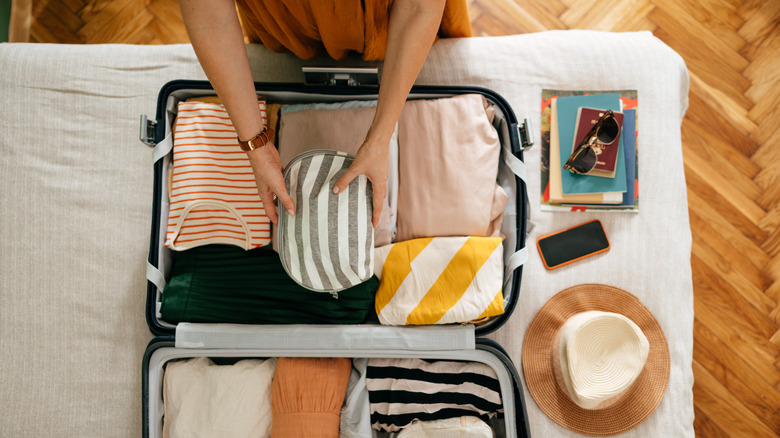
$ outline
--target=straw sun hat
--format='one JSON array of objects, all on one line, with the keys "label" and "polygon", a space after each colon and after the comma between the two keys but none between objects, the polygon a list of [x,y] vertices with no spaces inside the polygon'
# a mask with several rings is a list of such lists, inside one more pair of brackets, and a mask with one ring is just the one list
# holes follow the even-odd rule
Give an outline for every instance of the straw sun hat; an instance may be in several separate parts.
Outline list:
[{"label": "straw sun hat", "polygon": [[648,309],[634,295],[615,287],[597,284],[583,284],[568,288],[556,294],[537,313],[528,327],[523,344],[522,361],[525,378],[530,393],[543,412],[559,424],[576,432],[593,436],[609,436],[619,434],[635,427],[648,418],[661,402],[669,381],[670,363],[668,344],[659,324]]}]

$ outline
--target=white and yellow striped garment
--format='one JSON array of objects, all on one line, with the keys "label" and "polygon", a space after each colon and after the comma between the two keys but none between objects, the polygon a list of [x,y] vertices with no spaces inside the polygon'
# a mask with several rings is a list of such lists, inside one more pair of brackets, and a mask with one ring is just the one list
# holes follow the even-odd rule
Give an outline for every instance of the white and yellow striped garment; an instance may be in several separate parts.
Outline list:
[{"label": "white and yellow striped garment", "polygon": [[503,265],[502,239],[498,237],[435,237],[409,240],[378,248],[374,252],[375,273],[380,279],[375,305],[380,323],[388,325],[411,325],[461,323],[498,315],[504,312],[502,291]]}]

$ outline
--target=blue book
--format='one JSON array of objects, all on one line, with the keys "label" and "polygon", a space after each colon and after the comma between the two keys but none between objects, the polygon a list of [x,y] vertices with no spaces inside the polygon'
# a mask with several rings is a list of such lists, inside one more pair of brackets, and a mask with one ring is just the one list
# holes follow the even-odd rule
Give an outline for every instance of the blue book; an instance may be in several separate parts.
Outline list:
[{"label": "blue book", "polygon": [[[557,99],[559,135],[559,144],[561,149],[559,166],[563,167],[572,152],[565,153],[573,148],[574,132],[578,109],[582,107],[597,108],[607,110],[620,111],[620,102],[618,93],[605,94],[578,96],[564,96]],[[625,154],[623,145],[619,147],[615,178],[609,178],[587,175],[576,175],[562,169],[561,175],[563,194],[574,194],[612,192],[627,192],[625,169]]]},{"label": "blue book", "polygon": [[636,176],[636,109],[623,110],[624,115],[621,136],[621,149],[625,151],[625,162],[627,190],[623,195],[623,201],[619,206],[632,206],[635,204]]}]

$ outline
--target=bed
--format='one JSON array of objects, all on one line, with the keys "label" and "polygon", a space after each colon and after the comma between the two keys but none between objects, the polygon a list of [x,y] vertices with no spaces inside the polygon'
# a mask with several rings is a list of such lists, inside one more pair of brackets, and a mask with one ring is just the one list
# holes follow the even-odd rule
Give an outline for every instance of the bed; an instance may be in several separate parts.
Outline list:
[{"label": "bed", "polygon": [[[0,121],[0,345],[0,436],[91,437],[141,435],[141,360],[151,336],[144,317],[147,253],[152,201],[152,149],[138,140],[139,114],[154,114],[158,90],[171,79],[206,79],[189,44],[168,46],[0,44],[0,95],[4,96]],[[526,152],[531,222],[528,259],[524,267],[520,300],[509,322],[489,337],[503,344],[520,370],[523,335],[535,313],[554,293],[578,283],[606,283],[636,294],[658,319],[670,345],[671,375],[665,398],[651,417],[624,437],[693,436],[693,293],[690,264],[691,240],[679,128],[687,108],[688,76],[684,60],[650,33],[607,33],[592,31],[555,31],[515,36],[441,40],[433,47],[416,84],[469,85],[493,89],[506,98],[519,118],[529,118],[538,139],[542,89],[638,90],[641,163],[639,193],[641,205],[639,214],[540,211],[540,149],[537,145]],[[598,217],[608,231],[613,248],[599,258],[550,272],[545,269],[533,244],[537,237]],[[247,46],[256,81],[302,82],[301,61],[290,55],[271,53],[262,46]],[[532,437],[578,436],[547,418],[524,389]]]}]

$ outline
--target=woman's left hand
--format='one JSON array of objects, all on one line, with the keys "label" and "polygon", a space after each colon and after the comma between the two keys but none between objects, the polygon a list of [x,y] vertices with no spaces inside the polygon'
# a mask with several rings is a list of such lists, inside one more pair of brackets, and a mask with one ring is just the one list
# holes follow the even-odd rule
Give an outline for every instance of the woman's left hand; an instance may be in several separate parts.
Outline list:
[{"label": "woman's left hand", "polygon": [[336,183],[334,189],[334,193],[339,193],[348,187],[351,181],[359,175],[365,175],[372,184],[373,198],[373,209],[372,224],[375,229],[378,224],[387,191],[387,182],[389,170],[388,164],[389,160],[389,142],[379,141],[372,141],[367,138],[363,143],[356,154],[352,164]]}]

